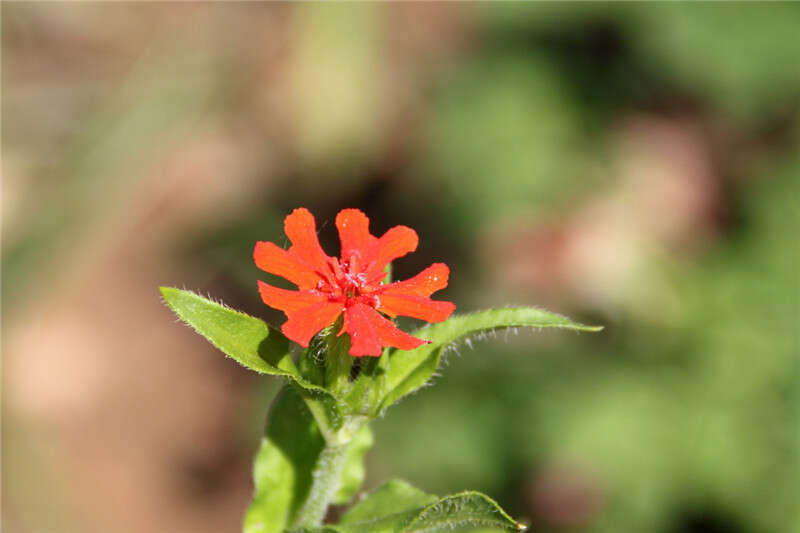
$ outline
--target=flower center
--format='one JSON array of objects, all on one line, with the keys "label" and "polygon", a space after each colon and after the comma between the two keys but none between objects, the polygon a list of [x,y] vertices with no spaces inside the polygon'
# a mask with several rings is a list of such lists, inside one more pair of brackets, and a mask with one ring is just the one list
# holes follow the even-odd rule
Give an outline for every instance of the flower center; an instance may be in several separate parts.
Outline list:
[{"label": "flower center", "polygon": [[329,258],[331,276],[323,276],[323,280],[319,280],[316,290],[325,294],[331,302],[340,302],[346,307],[359,303],[378,309],[380,302],[377,293],[383,282],[369,283],[364,273],[358,271],[359,264],[358,257],[354,256],[347,260],[340,261],[335,258]]}]

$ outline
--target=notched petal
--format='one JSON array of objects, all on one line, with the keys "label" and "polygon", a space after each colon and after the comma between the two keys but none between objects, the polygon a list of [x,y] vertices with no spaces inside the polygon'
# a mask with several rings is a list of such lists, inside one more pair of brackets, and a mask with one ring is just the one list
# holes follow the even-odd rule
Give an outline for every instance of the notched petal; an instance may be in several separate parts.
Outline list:
[{"label": "notched petal", "polygon": [[456,307],[452,302],[444,301],[435,301],[428,298],[412,295],[403,295],[383,294],[380,298],[380,305],[379,310],[392,317],[399,316],[406,316],[423,320],[429,322],[441,322],[445,320],[452,314]]},{"label": "notched petal", "polygon": [[344,209],[338,213],[336,220],[336,224],[339,234],[341,245],[341,256],[342,260],[349,260],[354,255],[358,256],[362,266],[368,264],[372,257],[372,248],[378,239],[370,234],[369,229],[369,219],[364,213],[357,209]]},{"label": "notched petal", "polygon": [[411,228],[404,226],[395,226],[387,231],[374,245],[374,249],[373,258],[369,267],[366,271],[367,278],[371,279],[381,274],[388,263],[407,254],[416,250],[418,243],[418,237],[416,232]]},{"label": "notched petal", "polygon": [[322,249],[318,239],[315,221],[313,216],[306,208],[297,208],[285,218],[284,225],[286,235],[292,243],[288,253],[295,256],[305,264],[307,268],[317,272],[324,276],[329,272],[328,262],[329,258]]},{"label": "notched petal", "polygon": [[304,290],[298,291],[288,290],[276,287],[259,280],[258,283],[259,292],[264,303],[269,306],[287,313],[287,316],[295,312],[327,300],[326,296],[312,291]]},{"label": "notched petal", "polygon": [[381,293],[387,295],[410,295],[424,297],[428,297],[435,292],[446,287],[449,279],[449,267],[443,263],[435,263],[422,271],[415,276],[407,280],[397,282],[387,285],[382,289]]},{"label": "notched petal", "polygon": [[253,255],[256,266],[266,272],[282,277],[303,288],[312,288],[323,278],[295,256],[271,242],[258,241],[255,246]]},{"label": "notched petal", "polygon": [[281,329],[285,336],[304,347],[307,347],[312,337],[322,329],[335,321],[342,312],[342,304],[334,302],[322,302],[296,311],[291,313],[286,323],[284,323]]},{"label": "notched petal", "polygon": [[349,353],[355,356],[381,356],[383,346],[393,346],[405,350],[413,349],[428,342],[412,336],[399,329],[390,321],[383,317],[373,308],[360,303],[350,306],[345,310],[343,328],[351,336],[351,347]]}]

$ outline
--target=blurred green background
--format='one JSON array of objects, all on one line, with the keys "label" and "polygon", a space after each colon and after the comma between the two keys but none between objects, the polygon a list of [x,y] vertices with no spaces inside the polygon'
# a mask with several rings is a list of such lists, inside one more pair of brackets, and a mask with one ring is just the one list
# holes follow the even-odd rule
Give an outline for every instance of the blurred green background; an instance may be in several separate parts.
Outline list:
[{"label": "blurred green background", "polygon": [[256,239],[285,243],[281,219],[295,206],[309,207],[321,223],[321,238],[330,255],[338,252],[333,217],[343,207],[359,207],[370,216],[376,234],[400,223],[414,227],[422,237],[418,252],[395,263],[396,276],[404,279],[436,260],[451,265],[451,285],[436,296],[457,302],[460,311],[510,304],[540,305],[607,328],[600,334],[512,332],[450,352],[435,384],[408,399],[375,424],[377,444],[368,457],[368,489],[389,477],[403,477],[428,492],[446,493],[468,488],[485,491],[540,532],[791,532],[800,530],[799,196],[800,182],[800,5],[791,3],[705,4],[428,3],[364,4],[6,3],[2,15],[3,255],[3,531],[10,532],[236,532],[250,495],[249,466],[276,382],[251,376],[177,323],[158,298],[158,284],[199,290],[277,324],[283,316],[260,303],[251,256]]}]

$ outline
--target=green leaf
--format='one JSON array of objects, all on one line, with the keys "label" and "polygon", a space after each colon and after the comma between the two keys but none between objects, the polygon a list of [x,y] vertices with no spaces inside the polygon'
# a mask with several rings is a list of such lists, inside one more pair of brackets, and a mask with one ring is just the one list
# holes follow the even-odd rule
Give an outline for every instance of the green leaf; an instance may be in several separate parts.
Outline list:
[{"label": "green leaf", "polygon": [[299,373],[290,355],[288,339],[279,331],[259,319],[240,312],[186,290],[161,286],[160,291],[166,303],[182,320],[224,353],[248,369],[264,374],[282,376],[291,379],[301,393],[325,435],[329,435],[342,424],[344,418],[340,415],[338,403],[328,391],[305,380]]},{"label": "green leaf", "polygon": [[312,531],[316,533],[417,533],[439,531],[450,531],[457,528],[491,528],[498,531],[521,531],[525,527],[515,521],[490,498],[482,494],[470,491],[442,498],[425,493],[400,480],[391,480],[350,509],[342,518],[338,525],[330,525]]},{"label": "green leaf", "polygon": [[346,422],[343,432],[352,426],[351,440],[344,444],[332,445],[324,436],[303,395],[303,390],[293,386],[286,386],[279,393],[270,412],[267,430],[254,463],[255,496],[245,516],[244,533],[264,533],[279,532],[289,528],[314,527],[320,524],[330,504],[349,500],[358,489],[364,477],[364,456],[372,443],[372,435],[363,418]]},{"label": "green leaf", "polygon": [[357,504],[344,514],[337,528],[346,533],[360,531],[367,533],[377,533],[398,531],[408,522],[414,519],[421,510],[437,501],[437,497],[422,491],[401,480],[390,480]]},{"label": "green leaf", "polygon": [[436,531],[448,531],[463,527],[476,527],[496,529],[500,531],[524,531],[526,527],[512,519],[495,501],[483,494],[473,491],[466,491],[461,493],[443,498],[423,510],[406,526],[400,532],[405,533],[418,533]]},{"label": "green leaf", "polygon": [[307,406],[296,389],[284,386],[271,408],[266,434],[255,459],[253,472],[255,488],[254,499],[246,513],[244,523],[244,533],[279,533],[289,526],[300,508],[306,500],[312,487],[315,466],[325,446],[325,441]]},{"label": "green leaf", "polygon": [[366,470],[364,464],[364,459],[367,452],[372,446],[374,440],[373,435],[368,425],[364,425],[355,435],[348,446],[347,454],[344,467],[341,476],[341,483],[333,501],[334,504],[346,504],[359,489],[364,479]]},{"label": "green leaf", "polygon": [[587,326],[572,321],[565,317],[536,308],[535,307],[495,309],[454,316],[443,322],[427,326],[418,330],[413,334],[418,337],[432,342],[411,351],[395,350],[391,353],[387,370],[385,393],[379,411],[380,412],[406,395],[415,391],[427,382],[439,366],[442,350],[455,343],[502,329],[521,327],[540,328],[560,328],[591,332],[600,331],[603,327]]},{"label": "green leaf", "polygon": [[202,297],[192,292],[169,287],[161,287],[160,291],[166,303],[181,319],[225,354],[247,368],[263,374],[280,375],[294,378],[298,376],[296,368],[290,356],[288,339],[280,332],[259,319],[231,309],[221,304]]}]

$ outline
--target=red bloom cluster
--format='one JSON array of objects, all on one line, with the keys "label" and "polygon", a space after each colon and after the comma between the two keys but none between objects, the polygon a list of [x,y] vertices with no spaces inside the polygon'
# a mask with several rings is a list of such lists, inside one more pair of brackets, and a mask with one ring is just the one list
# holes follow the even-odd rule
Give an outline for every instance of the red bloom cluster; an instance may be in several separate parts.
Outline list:
[{"label": "red bloom cluster", "polygon": [[448,318],[456,307],[452,302],[430,300],[430,294],[447,286],[449,269],[444,263],[435,263],[407,281],[384,284],[385,268],[391,261],[415,250],[418,243],[416,231],[404,226],[392,227],[380,239],[370,234],[368,217],[358,209],[346,209],[339,212],[335,220],[341,243],[341,259],[326,255],[318,241],[314,217],[306,208],[298,208],[285,218],[284,228],[292,246],[285,250],[270,242],[257,242],[254,252],[255,263],[262,270],[285,278],[298,286],[298,291],[280,289],[259,280],[259,293],[266,304],[284,312],[288,319],[281,328],[285,335],[305,347],[316,333],[334,322],[344,313],[343,327],[338,334],[348,333],[351,338],[350,354],[356,356],[381,356],[383,346],[393,346],[407,351],[428,342],[404,333],[380,313],[393,317],[400,315],[417,318],[430,322],[439,322]]}]

